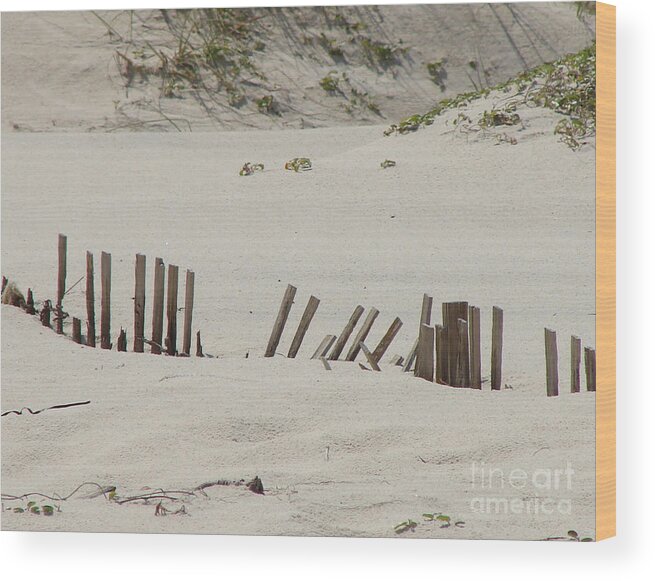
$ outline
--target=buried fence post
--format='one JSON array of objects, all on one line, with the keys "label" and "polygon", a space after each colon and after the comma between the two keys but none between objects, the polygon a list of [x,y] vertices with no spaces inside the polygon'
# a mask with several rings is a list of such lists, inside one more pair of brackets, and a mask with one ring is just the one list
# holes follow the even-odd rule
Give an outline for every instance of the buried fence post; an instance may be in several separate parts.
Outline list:
[{"label": "buried fence post", "polygon": [[558,356],[557,349],[556,332],[546,328],[545,331],[545,351],[546,365],[547,387],[547,396],[558,396]]},{"label": "buried fence post", "polygon": [[311,358],[312,359],[324,358],[336,339],[336,335],[331,335],[327,334],[321,342]]},{"label": "buried fence post", "polygon": [[470,387],[476,389],[482,389],[481,378],[481,352],[480,329],[480,307],[469,306],[469,332],[470,354]]},{"label": "buried fence post", "polygon": [[585,354],[585,368],[587,391],[596,391],[596,363],[595,350],[586,346],[584,350]]},{"label": "buried fence post", "polygon": [[419,377],[432,382],[434,379],[434,365],[435,343],[435,329],[431,326],[427,324],[422,324],[420,328],[418,343],[418,347],[416,353],[416,364],[414,373],[415,377]]},{"label": "buried fence post", "polygon": [[144,349],[145,317],[145,287],[146,265],[146,257],[142,254],[137,254],[135,265],[135,287],[134,310],[134,332],[133,351],[139,353],[143,353]]},{"label": "buried fence post", "polygon": [[330,360],[338,360],[347,342],[359,320],[364,312],[364,306],[358,305],[354,310],[347,324],[334,345],[333,349],[328,358]]},{"label": "buried fence post", "polygon": [[346,361],[354,361],[356,358],[360,350],[361,344],[365,340],[379,313],[379,312],[376,308],[372,307],[369,312],[360,331],[358,332],[352,345],[346,356]]},{"label": "buried fence post", "polygon": [[75,343],[81,344],[82,340],[81,339],[81,322],[79,318],[73,317],[72,322],[72,338]]},{"label": "buried fence post", "polygon": [[581,340],[579,337],[571,335],[571,383],[570,387],[571,393],[580,393],[580,376],[581,354]]},{"label": "buried fence post", "polygon": [[162,259],[158,257],[155,259],[154,278],[153,309],[152,322],[152,331],[151,354],[161,354],[163,342],[164,295],[165,277],[165,267]]},{"label": "buried fence post", "polygon": [[273,327],[265,353],[264,357],[273,357],[279,344],[280,339],[293,304],[297,288],[289,284],[288,284]]},{"label": "buried fence post", "polygon": [[396,317],[383,337],[374,350],[372,354],[374,360],[379,363],[393,340],[399,331],[403,324],[400,318]]},{"label": "buried fence post", "polygon": [[169,265],[168,270],[167,305],[167,326],[166,351],[168,355],[175,356],[177,353],[176,343],[177,339],[177,313],[178,291],[178,266],[174,265]]},{"label": "buried fence post", "polygon": [[127,338],[126,331],[121,327],[117,341],[117,351],[122,352],[126,352],[127,350]]},{"label": "buried fence post", "polygon": [[204,357],[201,341],[200,331],[197,331],[196,338],[196,356],[199,357]]},{"label": "buried fence post", "polygon": [[186,272],[185,299],[183,338],[183,354],[190,355],[191,345],[192,323],[192,317],[194,301],[194,291],[195,273],[188,269]]},{"label": "buried fence post", "polygon": [[50,327],[51,302],[50,300],[45,300],[39,315],[42,325],[46,327]]},{"label": "buried fence post", "polygon": [[502,358],[503,336],[503,311],[501,308],[494,306],[493,309],[492,332],[491,368],[491,390],[500,390],[502,377]]},{"label": "buried fence post", "polygon": [[112,345],[110,335],[110,312],[111,290],[111,254],[102,251],[101,258],[101,349],[111,349]]},{"label": "buried fence post", "polygon": [[86,299],[87,321],[87,338],[86,342],[87,346],[96,347],[95,305],[94,290],[94,264],[93,255],[90,251],[86,251]]},{"label": "buried fence post", "polygon": [[288,358],[295,358],[310,324],[317,310],[320,303],[320,300],[314,296],[311,296],[304,311],[288,352]]},{"label": "buried fence post", "polygon": [[58,272],[57,291],[56,314],[56,332],[59,334],[63,334],[63,314],[62,303],[65,292],[67,260],[67,238],[64,234],[59,234],[58,239]]}]

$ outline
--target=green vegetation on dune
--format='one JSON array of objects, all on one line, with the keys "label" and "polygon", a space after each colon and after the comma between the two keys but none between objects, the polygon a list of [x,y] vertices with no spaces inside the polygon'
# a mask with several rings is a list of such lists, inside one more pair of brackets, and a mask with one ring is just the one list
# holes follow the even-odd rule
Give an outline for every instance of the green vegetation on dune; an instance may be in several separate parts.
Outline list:
[{"label": "green vegetation on dune", "polygon": [[[488,96],[493,92],[516,93],[513,106],[523,104],[527,106],[548,108],[565,116],[554,128],[554,133],[572,149],[578,149],[583,143],[584,139],[595,134],[596,124],[596,45],[594,43],[577,53],[568,55],[554,62],[544,64],[522,73],[504,83],[477,91],[460,94],[455,97],[441,100],[435,108],[424,114],[413,115],[390,127],[385,131],[385,135],[409,133],[434,123],[436,117],[447,111],[456,109]],[[490,120],[488,116],[482,121],[488,125]]]}]

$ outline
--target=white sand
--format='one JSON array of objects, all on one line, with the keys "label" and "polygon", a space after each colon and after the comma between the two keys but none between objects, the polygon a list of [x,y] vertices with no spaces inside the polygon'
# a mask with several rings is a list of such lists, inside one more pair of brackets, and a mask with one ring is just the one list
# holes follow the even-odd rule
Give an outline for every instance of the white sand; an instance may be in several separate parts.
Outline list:
[{"label": "white sand", "polygon": [[[154,505],[118,505],[98,499],[62,502],[61,512],[49,518],[2,512],[3,529],[394,536],[393,526],[410,517],[419,523],[413,537],[536,539],[561,535],[571,528],[594,535],[594,394],[568,395],[568,336],[578,333],[586,345],[594,345],[594,148],[572,152],[551,134],[556,115],[533,108],[520,111],[528,128],[510,131],[520,140],[516,146],[449,133],[442,121],[409,137],[382,137],[382,126],[297,131],[170,135],[3,134],[2,201],[2,273],[41,300],[56,293],[56,233],[69,235],[69,284],[84,274],[84,250],[110,251],[113,257],[112,334],[126,326],[131,347],[134,253],[148,254],[147,330],[150,326],[153,257],[196,271],[195,324],[212,359],[178,359],[86,349],[55,335],[15,308],[2,306],[2,411],[91,399],[89,407],[2,418],[2,488],[5,495],[32,492],[67,494],[84,480],[117,486],[121,498],[150,488],[187,489],[212,479],[262,478],[267,493],[260,497],[238,488],[216,487],[187,503],[188,516],[154,517]],[[468,300],[482,308],[483,377],[489,377],[491,305],[505,308],[504,382],[513,387],[498,393],[447,388],[414,378],[387,364],[394,352],[405,355],[416,335],[423,292],[441,301]],[[364,372],[355,364],[338,363],[330,373],[309,357],[326,333],[339,334],[356,303],[382,311],[367,343],[373,347],[396,315],[406,323],[385,357],[382,373]],[[300,288],[279,352],[285,353],[310,293],[323,300],[296,361],[262,356],[286,283]],[[484,492],[470,480],[473,461],[506,471],[574,468],[572,489],[501,488],[498,480]],[[571,500],[571,514],[482,514],[471,511],[471,501],[480,496],[496,498]],[[560,345],[560,398],[545,398],[543,326],[556,328]],[[421,522],[424,512],[443,512],[466,523],[462,529]],[[282,170],[284,162],[295,156],[310,156],[315,169],[299,175]],[[65,298],[68,312],[85,318],[83,284]],[[266,172],[245,178],[236,175],[244,161],[264,162]],[[383,171],[378,164],[385,158],[397,160],[397,167]]]}]

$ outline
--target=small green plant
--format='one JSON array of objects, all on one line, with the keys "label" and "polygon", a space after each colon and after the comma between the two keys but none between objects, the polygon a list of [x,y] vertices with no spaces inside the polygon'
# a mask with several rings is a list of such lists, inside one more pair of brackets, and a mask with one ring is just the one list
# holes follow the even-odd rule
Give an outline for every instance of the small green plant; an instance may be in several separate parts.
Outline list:
[{"label": "small green plant", "polygon": [[573,530],[569,530],[566,536],[553,537],[549,537],[542,540],[551,541],[559,541],[582,542],[593,542],[594,539],[590,537],[580,537],[577,531]]},{"label": "small green plant", "polygon": [[465,521],[455,521],[453,524],[451,517],[442,513],[424,513],[422,516],[426,522],[436,522],[440,524],[440,528],[448,528],[452,526],[459,528],[463,528],[465,525]]},{"label": "small green plant", "polygon": [[339,83],[339,79],[337,75],[336,71],[330,71],[330,73],[324,77],[319,81],[319,85],[327,92],[332,94],[340,92]]},{"label": "small green plant", "polygon": [[256,172],[260,172],[264,170],[264,164],[260,163],[253,164],[249,162],[246,162],[241,169],[239,173],[240,176],[247,176],[252,175]]},{"label": "small green plant", "polygon": [[360,43],[365,55],[372,64],[379,65],[383,68],[387,68],[400,62],[399,58],[407,52],[406,48],[370,39],[369,37],[364,36],[360,38]]},{"label": "small green plant", "polygon": [[6,509],[18,514],[27,513],[27,514],[47,516],[53,516],[55,511],[60,512],[59,507],[54,507],[54,506],[45,504],[40,506],[34,501],[29,501],[25,507],[16,507]]},{"label": "small green plant", "polygon": [[285,170],[295,171],[293,172],[307,171],[312,169],[312,164],[309,158],[295,158],[285,163]]},{"label": "small green plant", "polygon": [[402,534],[408,531],[414,532],[417,526],[417,523],[411,519],[407,519],[407,520],[400,523],[394,526],[394,530],[396,534]]},{"label": "small green plant", "polygon": [[396,162],[392,160],[388,159],[385,159],[380,165],[381,168],[385,169],[396,166]]},{"label": "small green plant", "polygon": [[274,112],[275,105],[274,102],[274,97],[271,95],[267,95],[256,100],[256,104],[258,109],[260,113],[266,114],[270,114]]},{"label": "small green plant", "polygon": [[492,109],[490,112],[485,110],[480,119],[479,124],[481,127],[490,128],[501,126],[512,126],[520,123],[520,116],[511,108],[503,110]]},{"label": "small green plant", "polygon": [[426,67],[429,75],[432,81],[443,91],[445,90],[445,79],[447,78],[447,74],[444,66],[446,61],[443,59],[441,60],[427,63]]}]

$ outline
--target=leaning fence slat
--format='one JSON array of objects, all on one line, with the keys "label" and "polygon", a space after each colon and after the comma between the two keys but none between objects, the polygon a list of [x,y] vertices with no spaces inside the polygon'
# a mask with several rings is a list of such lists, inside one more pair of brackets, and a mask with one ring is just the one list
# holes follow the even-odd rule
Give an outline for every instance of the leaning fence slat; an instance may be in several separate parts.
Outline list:
[{"label": "leaning fence slat", "polygon": [[288,354],[288,358],[295,358],[310,324],[318,308],[320,301],[317,297],[311,295],[302,316],[298,327],[292,341]]},{"label": "leaning fence slat", "polygon": [[414,375],[429,381],[434,381],[434,364],[435,342],[435,331],[433,327],[426,324],[422,324],[420,329]]},{"label": "leaning fence slat", "polygon": [[310,359],[318,359],[326,356],[328,351],[336,340],[336,336],[327,334],[321,342],[316,350]]},{"label": "leaning fence slat", "polygon": [[352,346],[351,347],[346,356],[346,361],[355,361],[356,358],[360,350],[361,343],[364,342],[379,313],[379,312],[376,308],[372,307],[369,311],[362,327],[356,336]]},{"label": "leaning fence slat", "polygon": [[502,378],[502,359],[503,337],[503,311],[500,307],[493,306],[492,329],[492,339],[491,362],[491,390],[500,390]]},{"label": "leaning fence slat", "polygon": [[397,354],[395,355],[394,355],[390,361],[390,364],[394,366],[402,366],[404,359],[403,357]]},{"label": "leaning fence slat", "polygon": [[58,234],[58,268],[57,291],[57,301],[55,306],[56,312],[56,332],[59,334],[63,334],[63,313],[62,304],[65,293],[67,261],[67,237],[62,234]]},{"label": "leaning fence slat", "polygon": [[338,360],[347,342],[365,310],[363,306],[358,305],[354,310],[348,322],[334,345],[333,349],[328,358],[330,360]]},{"label": "leaning fence slat", "polygon": [[111,306],[111,254],[102,251],[101,258],[101,349],[111,349],[112,346],[110,334]]},{"label": "leaning fence slat", "polygon": [[183,336],[183,354],[190,355],[191,347],[192,325],[192,319],[194,300],[194,293],[195,273],[190,270],[186,270],[185,295],[184,319]]},{"label": "leaning fence slat", "polygon": [[369,364],[374,371],[381,371],[381,369],[371,353],[363,342],[361,342],[360,347],[366,358]]},{"label": "leaning fence slat", "polygon": [[396,317],[385,334],[376,347],[373,352],[373,359],[379,363],[386,352],[392,341],[393,341],[403,324],[400,318]]},{"label": "leaning fence slat", "polygon": [[293,285],[288,284],[273,327],[265,353],[264,357],[273,357],[279,344],[280,340],[294,300],[297,289]]},{"label": "leaning fence slat", "polygon": [[556,332],[546,328],[545,331],[545,348],[546,368],[547,390],[547,396],[558,396],[558,356],[557,349]]},{"label": "leaning fence slat", "polygon": [[146,266],[146,257],[142,254],[137,254],[135,265],[135,287],[134,310],[134,333],[133,352],[143,353],[144,349],[145,315],[145,288]]},{"label": "leaning fence slat", "polygon": [[153,307],[152,322],[152,327],[151,354],[161,354],[163,347],[163,331],[164,309],[165,279],[165,266],[163,260],[159,257],[155,258],[154,277]]},{"label": "leaning fence slat", "polygon": [[173,356],[177,355],[177,315],[178,293],[178,282],[179,270],[178,266],[169,264],[168,271],[167,300],[167,305],[166,309],[167,317],[167,326],[166,349],[167,354]]},{"label": "leaning fence slat", "polygon": [[481,351],[480,328],[480,311],[479,307],[469,306],[469,331],[470,353],[470,387],[476,389],[482,389],[481,376]]},{"label": "leaning fence slat", "polygon": [[323,356],[322,356],[319,358],[323,365],[326,370],[331,371],[331,367],[327,359]]},{"label": "leaning fence slat", "polygon": [[93,255],[90,251],[86,251],[86,299],[87,321],[87,338],[86,342],[87,346],[96,347],[95,303],[94,276],[94,262]]},{"label": "leaning fence slat", "polygon": [[419,341],[418,337],[413,344],[405,360],[403,367],[403,372],[407,372],[411,371],[412,366],[416,358],[416,354],[418,349]]},{"label": "leaning fence slat", "polygon": [[[421,314],[420,325],[429,325],[430,325],[431,321],[432,308],[433,302],[433,297],[429,296],[428,294],[424,294],[423,296]],[[419,327],[420,332],[420,326]]]},{"label": "leaning fence slat", "polygon": [[580,376],[581,354],[581,340],[579,337],[571,335],[571,383],[570,387],[571,393],[580,393]]}]

